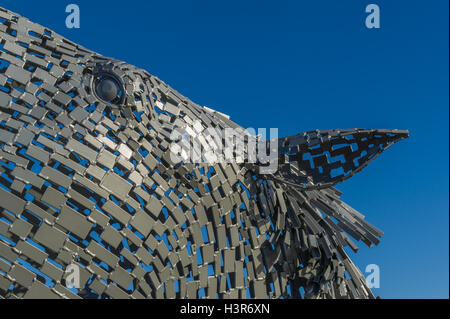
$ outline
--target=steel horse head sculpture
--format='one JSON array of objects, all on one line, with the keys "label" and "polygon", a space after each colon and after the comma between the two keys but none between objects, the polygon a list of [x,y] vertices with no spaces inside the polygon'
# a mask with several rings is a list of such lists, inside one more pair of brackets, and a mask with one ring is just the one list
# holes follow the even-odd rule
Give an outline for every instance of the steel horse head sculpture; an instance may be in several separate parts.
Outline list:
[{"label": "steel horse head sculpture", "polygon": [[[344,251],[345,246],[358,250],[351,237],[368,245],[377,244],[382,232],[365,221],[364,216],[340,200],[341,193],[333,187],[359,171],[392,144],[408,136],[408,131],[380,129],[344,129],[312,131],[275,140],[277,171],[261,174],[261,163],[246,160],[251,152],[247,149],[243,160],[193,163],[187,160],[175,162],[171,156],[171,135],[176,128],[185,128],[194,140],[208,129],[222,130],[230,128],[245,135],[245,130],[221,113],[194,103],[148,72],[123,62],[97,54],[13,12],[0,8],[0,294],[4,298],[304,298],[374,298],[363,276]],[[214,143],[206,138],[201,141],[207,146]],[[68,277],[77,274],[75,282]],[[73,273],[66,270],[75,266]]]}]

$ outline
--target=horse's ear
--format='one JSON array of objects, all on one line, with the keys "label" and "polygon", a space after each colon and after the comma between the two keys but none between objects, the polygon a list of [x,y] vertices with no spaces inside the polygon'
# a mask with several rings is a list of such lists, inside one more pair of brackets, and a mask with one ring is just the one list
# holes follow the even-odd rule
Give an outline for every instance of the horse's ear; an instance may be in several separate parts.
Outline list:
[{"label": "horse's ear", "polygon": [[361,129],[347,129],[343,130],[320,130],[307,132],[279,139],[279,170],[272,176],[276,180],[304,188],[323,188],[332,186],[346,180],[361,170],[386,149],[395,143],[409,136],[409,131],[403,130],[373,129],[369,130]]}]

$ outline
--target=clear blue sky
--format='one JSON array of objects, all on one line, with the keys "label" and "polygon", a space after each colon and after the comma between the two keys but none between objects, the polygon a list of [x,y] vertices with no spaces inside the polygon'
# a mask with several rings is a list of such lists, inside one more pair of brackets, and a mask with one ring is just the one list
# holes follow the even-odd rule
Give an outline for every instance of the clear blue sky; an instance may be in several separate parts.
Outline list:
[{"label": "clear blue sky", "polygon": [[[369,221],[386,232],[377,248],[363,247],[352,259],[364,271],[366,264],[376,263],[381,267],[381,287],[373,291],[384,298],[449,298],[449,83],[448,0],[422,1],[405,0],[387,1],[260,1],[112,1],[100,0],[44,1],[39,7],[34,0],[2,0],[1,5],[48,27],[68,38],[104,55],[114,57],[144,68],[199,104],[209,106],[232,116],[233,120],[245,127],[278,127],[281,136],[313,129],[346,128],[391,128],[410,129],[411,137],[389,149],[362,172],[339,186],[345,201],[364,214]],[[381,29],[367,29],[364,24],[366,4],[377,3],[381,10]],[[65,27],[65,6],[70,3],[79,4],[81,11],[81,28],[70,30]]]}]

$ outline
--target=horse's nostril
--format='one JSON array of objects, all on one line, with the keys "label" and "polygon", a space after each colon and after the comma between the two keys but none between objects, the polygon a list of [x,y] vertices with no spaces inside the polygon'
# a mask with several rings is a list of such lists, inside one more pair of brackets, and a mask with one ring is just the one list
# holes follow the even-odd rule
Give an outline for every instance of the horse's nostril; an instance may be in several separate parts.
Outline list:
[{"label": "horse's nostril", "polygon": [[119,93],[119,88],[115,80],[111,78],[107,77],[103,77],[98,83],[96,87],[96,90],[97,94],[102,100],[110,102],[117,98]]}]

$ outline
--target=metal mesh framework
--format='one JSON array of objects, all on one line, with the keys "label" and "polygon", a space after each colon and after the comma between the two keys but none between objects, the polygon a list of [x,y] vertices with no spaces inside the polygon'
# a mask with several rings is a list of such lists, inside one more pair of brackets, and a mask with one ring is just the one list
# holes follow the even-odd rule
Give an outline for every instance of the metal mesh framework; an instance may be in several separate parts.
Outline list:
[{"label": "metal mesh framework", "polygon": [[[0,8],[0,298],[268,298],[374,298],[364,278],[345,253],[344,246],[358,249],[348,235],[369,245],[378,243],[382,232],[365,221],[363,216],[340,200],[340,192],[331,186],[352,176],[390,145],[408,135],[407,131],[352,129],[308,132],[279,140],[279,171],[272,175],[259,175],[257,164],[173,164],[169,156],[170,134],[175,127],[185,127],[199,121],[194,130],[199,134],[206,128],[239,127],[222,114],[195,104],[149,73],[130,65],[92,52],[10,11]],[[106,76],[113,78],[121,94],[111,104],[97,98],[95,82]],[[68,289],[65,284],[66,268],[71,264],[79,265],[82,289]]]}]

